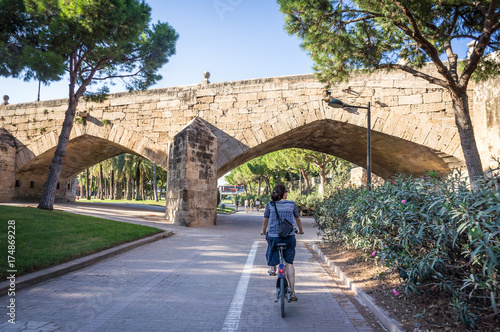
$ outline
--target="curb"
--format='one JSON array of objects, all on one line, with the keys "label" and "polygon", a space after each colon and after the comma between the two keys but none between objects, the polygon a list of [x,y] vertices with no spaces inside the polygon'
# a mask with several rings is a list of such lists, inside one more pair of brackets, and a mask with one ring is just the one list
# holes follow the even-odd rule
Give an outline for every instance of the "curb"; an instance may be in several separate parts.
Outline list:
[{"label": "curb", "polygon": [[[64,263],[35,272],[27,274],[15,279],[15,290],[19,290],[70,272],[92,265],[98,262],[141,246],[173,235],[173,232],[169,231],[165,231],[135,241],[122,244],[112,248],[108,249],[83,257]],[[0,296],[7,295],[10,287],[10,280],[0,282]]]},{"label": "curb", "polygon": [[397,321],[389,317],[388,313],[383,309],[376,305],[371,296],[366,293],[361,289],[337,266],[327,257],[323,253],[316,243],[311,242],[310,244],[313,251],[320,256],[323,261],[343,282],[356,296],[361,304],[365,305],[377,318],[386,329],[391,332],[405,332],[405,330],[401,327]]}]

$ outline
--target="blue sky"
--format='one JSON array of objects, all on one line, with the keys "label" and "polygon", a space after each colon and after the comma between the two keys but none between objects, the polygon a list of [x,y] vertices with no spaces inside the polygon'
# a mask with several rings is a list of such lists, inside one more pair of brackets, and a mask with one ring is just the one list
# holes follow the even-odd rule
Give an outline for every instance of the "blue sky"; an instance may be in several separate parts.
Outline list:
[{"label": "blue sky", "polygon": [[[201,83],[203,71],[209,71],[211,75],[210,82],[216,82],[288,75],[311,73],[313,64],[306,53],[300,47],[300,40],[284,31],[284,20],[274,0],[145,0],[152,8],[152,22],[167,22],[174,27],[179,34],[176,53],[160,71],[163,79],[152,88],[157,88]],[[0,95],[9,95],[11,104],[35,101],[38,93],[38,82],[27,83],[20,79],[0,78]],[[68,97],[68,80],[64,79],[41,87],[41,101]],[[111,92],[126,91],[121,85],[111,86]]]}]

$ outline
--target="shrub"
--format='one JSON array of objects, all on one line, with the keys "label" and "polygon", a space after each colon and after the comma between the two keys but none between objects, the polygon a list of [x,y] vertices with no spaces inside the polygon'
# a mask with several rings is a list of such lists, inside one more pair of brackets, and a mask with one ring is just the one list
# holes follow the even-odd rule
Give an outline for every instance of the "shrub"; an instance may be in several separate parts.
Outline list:
[{"label": "shrub", "polygon": [[400,176],[370,191],[364,188],[349,188],[340,190],[318,205],[315,215],[315,224],[326,241],[342,242],[348,247],[356,247],[368,252],[375,251],[383,264],[398,273],[406,288],[406,292],[421,293],[439,288],[453,295],[450,307],[456,318],[462,320],[467,328],[475,327],[479,318],[497,314],[499,309],[500,229],[500,195],[498,177],[482,178],[477,191],[471,191],[458,171],[441,180],[435,176],[427,176],[416,179]]}]

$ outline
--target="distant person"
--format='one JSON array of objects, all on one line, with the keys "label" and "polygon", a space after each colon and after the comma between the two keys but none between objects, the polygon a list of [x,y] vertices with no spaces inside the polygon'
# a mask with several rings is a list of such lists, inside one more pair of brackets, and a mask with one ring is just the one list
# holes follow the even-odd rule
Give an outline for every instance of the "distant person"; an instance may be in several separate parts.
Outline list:
[{"label": "distant person", "polygon": [[247,197],[244,202],[246,213],[248,213],[249,209],[249,201]]},{"label": "distant person", "polygon": [[251,213],[253,213],[254,207],[255,204],[253,199],[251,199],[250,202]]},{"label": "distant person", "polygon": [[260,200],[257,198],[255,202],[255,204],[257,212],[259,212],[260,204]]},{"label": "distant person", "polygon": [[235,211],[238,211],[239,201],[239,199],[237,198],[235,198],[235,204],[236,208]]}]

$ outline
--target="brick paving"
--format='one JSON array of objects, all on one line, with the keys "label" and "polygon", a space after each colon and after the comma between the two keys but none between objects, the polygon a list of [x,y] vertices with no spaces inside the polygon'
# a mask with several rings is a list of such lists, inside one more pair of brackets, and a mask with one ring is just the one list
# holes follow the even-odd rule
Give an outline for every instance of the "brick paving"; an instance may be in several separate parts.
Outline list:
[{"label": "brick paving", "polygon": [[[281,318],[279,304],[274,302],[275,290],[275,277],[268,276],[264,257],[266,246],[265,238],[259,236],[263,213],[246,214],[242,212],[233,215],[219,216],[217,226],[200,228],[185,228],[162,223],[158,213],[158,223],[154,221],[155,212],[148,212],[145,219],[134,221],[174,231],[175,235],[135,249],[91,266],[16,292],[16,325],[8,324],[6,314],[0,324],[0,331],[221,331],[237,289],[241,288],[242,272],[254,242],[259,242],[247,283],[243,282],[246,293],[236,323],[230,325],[229,331],[254,331],[267,329],[274,331],[373,331],[363,317],[347,298],[339,300],[340,289],[308,251],[303,242],[315,238],[315,230],[310,226],[310,221],[304,220],[306,235],[299,237],[295,266],[297,272],[296,289],[299,301],[286,304],[286,318]],[[134,213],[125,211],[123,216],[115,218],[124,220]],[[7,306],[8,296],[0,298],[3,307]],[[77,209],[72,205],[60,207],[68,210]],[[100,214],[97,209],[87,209],[95,215]]]}]

